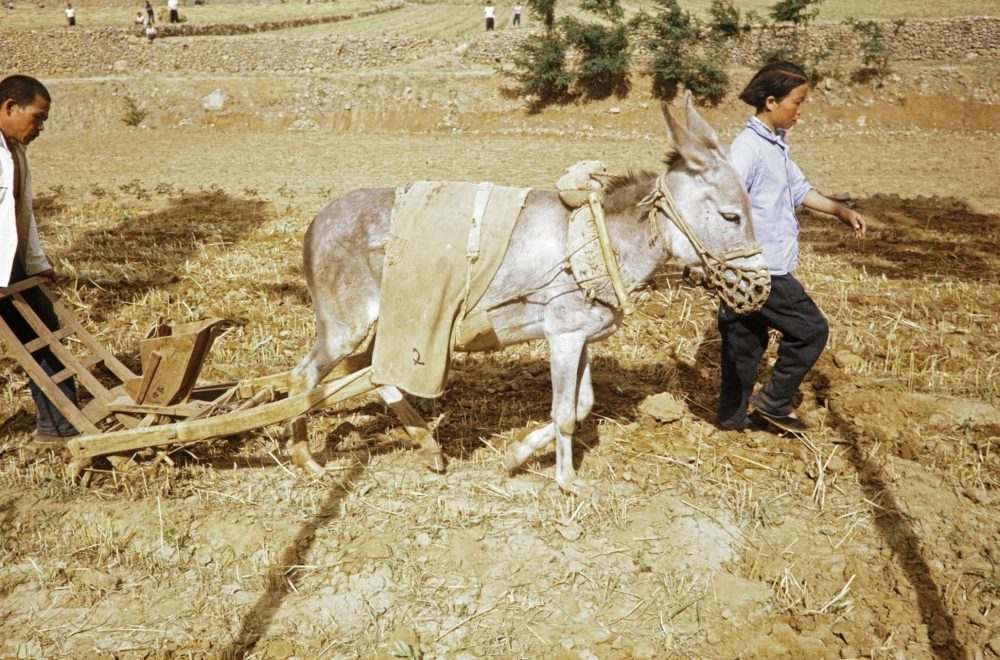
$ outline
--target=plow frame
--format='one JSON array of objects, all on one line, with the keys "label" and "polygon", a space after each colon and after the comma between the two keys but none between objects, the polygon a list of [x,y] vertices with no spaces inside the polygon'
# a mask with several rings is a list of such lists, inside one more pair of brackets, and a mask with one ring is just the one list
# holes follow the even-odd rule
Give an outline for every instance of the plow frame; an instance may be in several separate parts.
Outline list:
[{"label": "plow frame", "polygon": [[[335,380],[324,381],[312,389],[289,397],[290,372],[232,382],[191,385],[214,336],[198,337],[199,356],[193,377],[188,364],[181,364],[178,371],[184,373],[186,395],[175,404],[147,403],[144,398],[151,376],[136,375],[87,330],[51,290],[46,279],[35,276],[0,289],[0,299],[9,299],[37,336],[22,344],[6,321],[0,318],[0,341],[52,403],[81,433],[68,441],[67,447],[71,460],[66,472],[72,477],[79,477],[95,457],[177,445],[183,446],[222,437],[236,435],[300,417],[376,390],[378,386],[372,382],[370,366]],[[49,330],[23,297],[24,292],[35,287],[50,301],[61,325],[58,330]],[[33,354],[48,347],[64,367],[51,376],[36,361]],[[59,383],[75,377],[78,390],[84,391],[85,404],[77,405],[59,388]],[[202,333],[214,333],[218,323],[199,323]],[[103,379],[94,374],[102,366]],[[159,354],[152,364],[160,365]]]}]

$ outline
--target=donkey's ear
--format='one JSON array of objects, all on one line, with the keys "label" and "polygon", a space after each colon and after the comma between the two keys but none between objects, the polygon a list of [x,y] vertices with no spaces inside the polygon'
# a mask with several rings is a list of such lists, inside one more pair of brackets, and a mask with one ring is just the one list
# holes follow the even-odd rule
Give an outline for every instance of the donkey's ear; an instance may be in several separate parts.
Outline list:
[{"label": "donkey's ear", "polygon": [[701,116],[696,109],[691,92],[688,89],[685,93],[685,119],[686,125],[689,131],[707,145],[724,153],[725,150],[716,132]]},{"label": "donkey's ear", "polygon": [[668,136],[672,141],[674,151],[681,156],[687,167],[694,171],[702,171],[709,168],[711,161],[711,151],[706,144],[683,124],[676,119],[671,112],[668,104],[664,102],[660,105],[665,122]]}]

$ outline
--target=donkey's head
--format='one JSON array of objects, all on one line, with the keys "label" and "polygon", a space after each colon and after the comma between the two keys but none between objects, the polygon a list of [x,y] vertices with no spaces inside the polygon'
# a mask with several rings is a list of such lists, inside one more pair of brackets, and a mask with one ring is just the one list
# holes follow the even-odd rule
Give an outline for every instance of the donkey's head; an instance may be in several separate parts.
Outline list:
[{"label": "donkey's head", "polygon": [[657,181],[658,190],[654,197],[658,209],[657,218],[664,235],[668,237],[673,256],[684,265],[690,279],[715,291],[726,305],[740,313],[754,311],[763,305],[770,290],[770,278],[752,229],[750,204],[744,187],[716,133],[696,111],[688,93],[685,99],[685,118],[683,124],[675,118],[664,103],[663,112],[674,149],[665,156],[669,171]]}]

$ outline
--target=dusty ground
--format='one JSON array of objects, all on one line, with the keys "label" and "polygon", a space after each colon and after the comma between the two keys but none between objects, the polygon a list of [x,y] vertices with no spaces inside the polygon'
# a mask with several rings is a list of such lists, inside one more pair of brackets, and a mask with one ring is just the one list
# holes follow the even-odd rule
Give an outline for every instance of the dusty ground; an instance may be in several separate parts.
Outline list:
[{"label": "dusty ground", "polygon": [[[598,504],[567,498],[553,484],[551,453],[512,477],[502,472],[502,448],[515,433],[547,418],[549,392],[545,347],[532,344],[492,355],[460,356],[439,409],[450,414],[438,433],[451,463],[444,477],[421,470],[383,407],[370,400],[314,416],[310,432],[328,475],[310,480],[287,463],[279,428],[175,451],[170,465],[143,458],[128,472],[101,469],[86,489],[63,480],[61,458],[27,448],[33,413],[22,373],[9,357],[0,361],[0,657],[190,657],[939,658],[1000,657],[1000,419],[997,363],[1000,200],[995,155],[1000,147],[995,63],[913,64],[881,91],[838,84],[816,92],[805,121],[792,133],[796,159],[821,191],[846,194],[870,220],[869,238],[855,243],[829,220],[805,216],[801,277],[832,322],[831,345],[803,389],[802,412],[817,428],[805,438],[716,431],[711,423],[717,384],[718,345],[712,302],[664,268],[641,313],[594,353],[597,407],[578,435],[579,472],[608,495]],[[178,322],[221,315],[236,323],[216,344],[203,377],[226,380],[290,369],[312,341],[312,316],[300,269],[300,240],[313,213],[331,196],[360,185],[390,185],[417,178],[489,180],[547,187],[576,159],[600,157],[614,170],[633,164],[655,167],[666,146],[655,104],[634,98],[525,116],[488,70],[444,75],[432,63],[409,73],[364,72],[304,79],[70,79],[51,81],[57,103],[49,129],[30,150],[43,240],[65,276],[61,293],[88,327],[129,364],[137,365],[137,341],[159,315]],[[684,402],[681,419],[661,424],[637,409],[645,397],[662,391]],[[734,101],[705,114],[727,139],[735,136],[745,111]],[[223,113],[203,111],[200,99],[218,87],[232,97]],[[122,122],[126,96],[149,113],[137,128]]]}]

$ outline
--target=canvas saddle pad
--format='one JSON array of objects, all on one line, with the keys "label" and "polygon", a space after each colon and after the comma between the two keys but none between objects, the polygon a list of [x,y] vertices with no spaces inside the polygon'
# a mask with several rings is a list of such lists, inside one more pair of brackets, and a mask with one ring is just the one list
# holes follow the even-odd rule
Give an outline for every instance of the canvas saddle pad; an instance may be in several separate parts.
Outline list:
[{"label": "canvas saddle pad", "polygon": [[387,243],[381,286],[381,308],[374,344],[372,381],[378,384],[391,384],[417,396],[438,397],[444,389],[450,358],[464,313],[477,303],[491,282],[506,252],[513,229],[530,188],[498,187],[491,183],[468,183],[420,181],[405,191],[398,190]]}]

